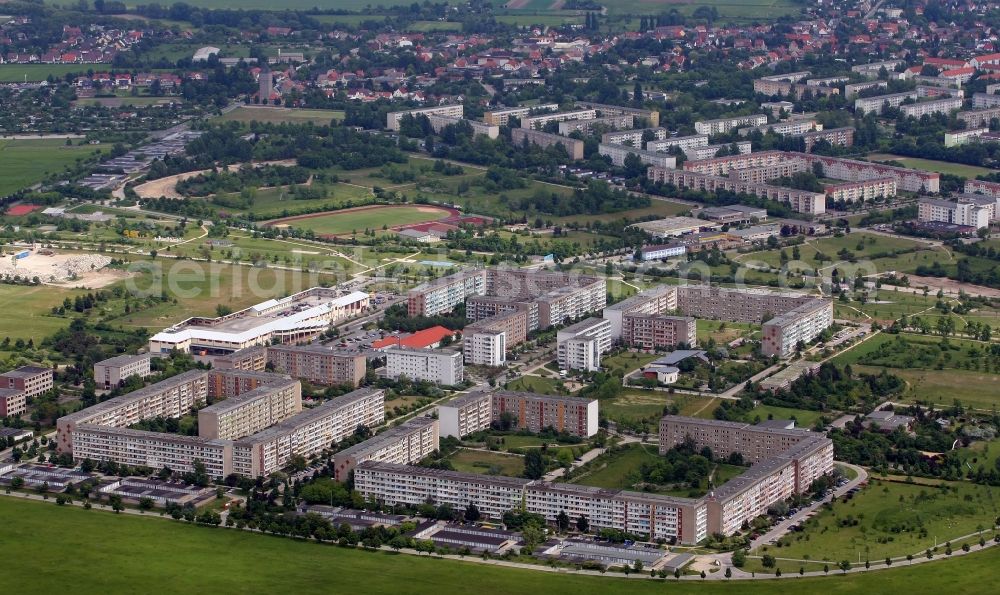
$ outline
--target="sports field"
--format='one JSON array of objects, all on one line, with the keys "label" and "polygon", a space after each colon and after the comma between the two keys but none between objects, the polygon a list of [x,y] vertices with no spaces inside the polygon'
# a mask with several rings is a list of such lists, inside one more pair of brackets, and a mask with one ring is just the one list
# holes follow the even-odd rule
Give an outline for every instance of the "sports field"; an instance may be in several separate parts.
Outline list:
[{"label": "sports field", "polygon": [[344,118],[344,112],[340,110],[306,109],[251,106],[242,106],[214,119],[216,121],[235,121],[245,123],[255,121],[263,123],[299,123],[311,122],[318,125],[329,125],[332,120],[340,120]]},{"label": "sports field", "polygon": [[75,164],[76,159],[86,157],[102,150],[90,145],[77,145],[78,139],[73,140],[73,146],[66,146],[65,139],[38,139],[26,140],[0,139],[0,197],[41,181],[48,174],[62,172],[67,165]]},{"label": "sports field", "polygon": [[320,235],[335,235],[361,233],[366,229],[379,230],[398,226],[429,222],[447,217],[452,213],[444,208],[425,206],[384,206],[357,207],[356,208],[273,220],[266,224],[271,226],[286,225],[303,229],[309,229]]},{"label": "sports field", "polygon": [[[0,516],[5,520],[0,542],[7,554],[7,568],[0,576],[0,589],[25,595],[64,592],[68,586],[81,595],[135,592],[163,595],[213,592],[246,594],[288,592],[303,595],[311,593],[362,593],[378,595],[457,593],[467,591],[472,583],[481,592],[512,595],[544,593],[557,594],[652,595],[666,592],[662,581],[580,576],[484,565],[470,561],[444,560],[382,552],[366,552],[247,532],[190,526],[167,520],[137,518],[100,511],[60,507],[52,503],[24,502],[5,497],[0,498]],[[995,570],[1000,561],[1000,550],[994,549],[957,559],[866,574],[824,578],[705,584],[695,581],[669,585],[669,592],[681,595],[777,595],[820,592],[830,595],[899,592],[955,592],[969,595],[995,593]]]}]

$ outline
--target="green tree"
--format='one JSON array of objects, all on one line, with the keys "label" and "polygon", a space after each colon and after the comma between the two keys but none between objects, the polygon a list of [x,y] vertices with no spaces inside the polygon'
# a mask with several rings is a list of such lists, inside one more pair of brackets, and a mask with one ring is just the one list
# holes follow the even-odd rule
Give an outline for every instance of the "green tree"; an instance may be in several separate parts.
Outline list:
[{"label": "green tree", "polygon": [[540,479],[544,476],[546,468],[545,461],[540,449],[532,449],[525,455],[524,468],[524,476],[529,479]]}]

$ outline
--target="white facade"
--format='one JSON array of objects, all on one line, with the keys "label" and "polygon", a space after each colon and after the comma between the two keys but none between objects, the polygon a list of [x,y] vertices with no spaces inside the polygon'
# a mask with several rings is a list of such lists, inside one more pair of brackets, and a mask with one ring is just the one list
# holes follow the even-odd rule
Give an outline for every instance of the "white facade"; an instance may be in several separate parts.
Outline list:
[{"label": "white facade", "polygon": [[958,225],[974,227],[980,229],[989,226],[991,210],[987,206],[976,204],[972,202],[955,202],[939,199],[921,198],[918,203],[918,220],[925,222],[944,222]]},{"label": "white facade", "polygon": [[480,392],[461,396],[437,407],[441,436],[453,436],[459,438],[489,428],[492,422],[492,394],[485,392]]},{"label": "white facade", "polygon": [[681,137],[677,137],[648,141],[645,146],[646,150],[660,152],[666,152],[672,147],[677,147],[682,150],[685,150],[692,147],[700,147],[707,146],[709,138],[707,134],[694,135]]},{"label": "white facade", "polygon": [[474,365],[479,365],[493,367],[499,367],[506,364],[506,358],[507,336],[505,331],[484,329],[467,333],[463,338],[464,356],[465,362]]},{"label": "white facade", "polygon": [[558,354],[558,361],[561,369],[570,370],[596,371],[600,369],[601,355],[611,347],[611,321],[601,318],[589,318],[557,332]]},{"label": "white facade", "polygon": [[400,122],[405,115],[410,115],[414,116],[423,115],[437,115],[455,118],[462,118],[464,115],[464,106],[460,104],[420,108],[395,112],[391,112],[386,115],[386,128],[395,132],[399,132]]},{"label": "white facade", "polygon": [[386,358],[386,376],[395,379],[403,376],[415,380],[423,380],[449,386],[460,384],[464,380],[463,363],[462,353],[454,350],[414,349],[402,347],[396,347],[385,350]]},{"label": "white facade", "polygon": [[652,151],[643,150],[626,145],[618,145],[601,143],[599,146],[599,153],[603,156],[609,157],[614,165],[621,167],[624,166],[626,158],[631,154],[637,155],[642,163],[667,168],[676,168],[676,157]]},{"label": "white facade", "polygon": [[707,135],[722,134],[728,132],[733,129],[748,126],[759,126],[767,123],[767,117],[762,114],[756,114],[754,115],[742,116],[701,121],[695,122],[695,128],[697,133]]}]

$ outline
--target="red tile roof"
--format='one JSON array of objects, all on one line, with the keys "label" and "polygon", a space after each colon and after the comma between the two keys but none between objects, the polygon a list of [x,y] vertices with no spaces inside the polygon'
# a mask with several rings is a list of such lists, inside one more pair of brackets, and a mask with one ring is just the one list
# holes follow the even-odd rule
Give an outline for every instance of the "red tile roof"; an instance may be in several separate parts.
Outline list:
[{"label": "red tile roof", "polygon": [[453,331],[441,326],[436,326],[419,331],[403,338],[395,337],[388,337],[372,342],[372,349],[384,349],[390,347],[397,346],[416,348],[426,348],[438,343],[445,337],[454,334]]}]

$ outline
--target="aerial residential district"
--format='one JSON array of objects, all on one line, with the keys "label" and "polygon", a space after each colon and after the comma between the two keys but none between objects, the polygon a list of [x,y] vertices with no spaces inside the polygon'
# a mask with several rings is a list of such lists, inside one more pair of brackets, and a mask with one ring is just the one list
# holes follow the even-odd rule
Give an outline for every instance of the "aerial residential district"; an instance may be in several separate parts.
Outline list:
[{"label": "aerial residential district", "polygon": [[1000,2],[969,0],[460,0],[413,2],[211,0],[139,5],[110,0],[0,2],[0,389],[0,538],[6,557],[0,588],[17,593],[234,592],[435,593],[474,589],[498,593],[793,592],[996,592],[1000,558],[1000,322],[1000,128]]}]

